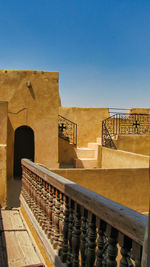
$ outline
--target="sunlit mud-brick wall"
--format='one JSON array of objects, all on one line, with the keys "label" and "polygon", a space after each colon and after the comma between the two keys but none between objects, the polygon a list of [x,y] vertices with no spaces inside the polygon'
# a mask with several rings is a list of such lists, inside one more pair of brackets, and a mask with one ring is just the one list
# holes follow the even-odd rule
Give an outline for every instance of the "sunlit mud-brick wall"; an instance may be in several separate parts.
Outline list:
[{"label": "sunlit mud-brick wall", "polygon": [[34,134],[34,161],[45,165],[48,167],[58,166],[58,112],[60,101],[58,86],[59,82],[59,76],[58,72],[32,71],[14,71],[0,70],[0,100],[8,101],[8,176],[13,177],[14,154],[14,139],[16,129],[22,126],[27,126],[31,128]]}]

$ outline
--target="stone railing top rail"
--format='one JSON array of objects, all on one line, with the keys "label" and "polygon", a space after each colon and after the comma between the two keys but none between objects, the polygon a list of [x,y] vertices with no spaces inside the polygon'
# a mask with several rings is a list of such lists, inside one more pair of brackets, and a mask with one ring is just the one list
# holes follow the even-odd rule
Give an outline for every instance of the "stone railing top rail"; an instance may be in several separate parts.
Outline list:
[{"label": "stone railing top rail", "polygon": [[22,159],[22,165],[24,166],[50,184],[70,198],[82,207],[86,209],[95,215],[121,232],[142,246],[143,244],[145,228],[147,223],[147,217],[129,208],[122,205],[102,196],[83,187],[69,180],[64,178],[61,176],[56,174],[41,166],[26,159]]}]

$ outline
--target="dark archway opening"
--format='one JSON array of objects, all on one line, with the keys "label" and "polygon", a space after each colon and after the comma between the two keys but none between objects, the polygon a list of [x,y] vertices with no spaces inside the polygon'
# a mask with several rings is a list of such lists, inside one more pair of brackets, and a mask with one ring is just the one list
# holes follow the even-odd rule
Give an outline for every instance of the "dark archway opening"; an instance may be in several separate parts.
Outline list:
[{"label": "dark archway opening", "polygon": [[17,128],[15,132],[14,152],[14,178],[19,178],[21,179],[22,172],[21,165],[21,160],[22,158],[26,158],[31,160],[34,161],[34,133],[32,129],[30,127],[26,126],[22,126],[18,128]]}]

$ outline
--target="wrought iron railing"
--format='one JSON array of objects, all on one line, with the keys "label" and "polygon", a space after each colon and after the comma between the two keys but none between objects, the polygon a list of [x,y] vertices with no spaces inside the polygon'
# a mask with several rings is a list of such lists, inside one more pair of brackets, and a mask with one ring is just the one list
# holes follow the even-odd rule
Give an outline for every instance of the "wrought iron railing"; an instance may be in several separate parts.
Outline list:
[{"label": "wrought iron railing", "polygon": [[[107,266],[134,267],[132,266],[140,267],[141,263],[142,251],[145,227],[147,222],[146,216],[104,197],[66,179],[28,160],[22,160],[23,175],[22,179],[21,204],[21,211],[25,211],[44,244],[46,250],[49,254],[52,246],[57,253],[57,257],[52,257],[56,265],[54,266],[87,267],[103,267]],[[66,263],[66,265],[61,265],[61,263]]]},{"label": "wrought iron railing", "polygon": [[74,145],[77,145],[77,124],[67,119],[60,115],[58,117],[58,125],[59,137],[64,139],[65,140],[66,140]]},{"label": "wrought iron railing", "polygon": [[109,132],[105,124],[105,122],[102,122],[102,145],[109,148],[117,149],[117,148],[112,138],[112,136]]},{"label": "wrought iron railing", "polygon": [[116,146],[112,138],[117,135],[128,135],[132,134],[137,135],[149,135],[150,133],[150,115],[146,114],[136,114],[120,113],[116,113],[116,114],[102,121],[102,144],[103,146],[116,149]]}]

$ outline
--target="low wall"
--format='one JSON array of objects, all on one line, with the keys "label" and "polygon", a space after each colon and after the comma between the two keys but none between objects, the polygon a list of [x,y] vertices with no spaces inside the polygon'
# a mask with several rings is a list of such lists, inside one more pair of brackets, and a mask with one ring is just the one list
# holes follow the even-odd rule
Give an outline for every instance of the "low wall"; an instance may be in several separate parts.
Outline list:
[{"label": "low wall", "polygon": [[126,113],[139,114],[150,114],[150,108],[132,108],[128,110],[127,109]]},{"label": "low wall", "polygon": [[139,212],[148,212],[149,206],[149,170],[145,168],[146,169],[51,169],[51,171],[56,173],[66,178],[99,194],[112,200],[122,204]]},{"label": "low wall", "polygon": [[111,169],[116,168],[148,168],[149,166],[149,157],[144,155],[128,152],[120,150],[116,150],[103,147],[102,146],[101,167],[103,168],[107,168]]},{"label": "low wall", "polygon": [[150,135],[119,135],[117,140],[114,140],[114,141],[116,145],[118,150],[128,151],[131,152],[145,155],[149,155],[150,151]]},{"label": "low wall", "polygon": [[109,117],[109,109],[107,108],[92,108],[72,107],[60,107],[59,110],[59,114],[77,124],[77,143],[78,147],[83,147],[88,145],[88,142],[96,142],[96,137],[101,137],[102,127],[102,120],[103,120]]},{"label": "low wall", "polygon": [[61,138],[59,138],[58,141],[59,141],[58,143],[59,147],[58,145],[59,156],[58,158],[59,164],[66,164],[71,165],[69,164],[73,165],[74,161],[73,163],[73,158],[76,158],[77,156],[75,150],[75,146],[71,144],[67,141]]}]

